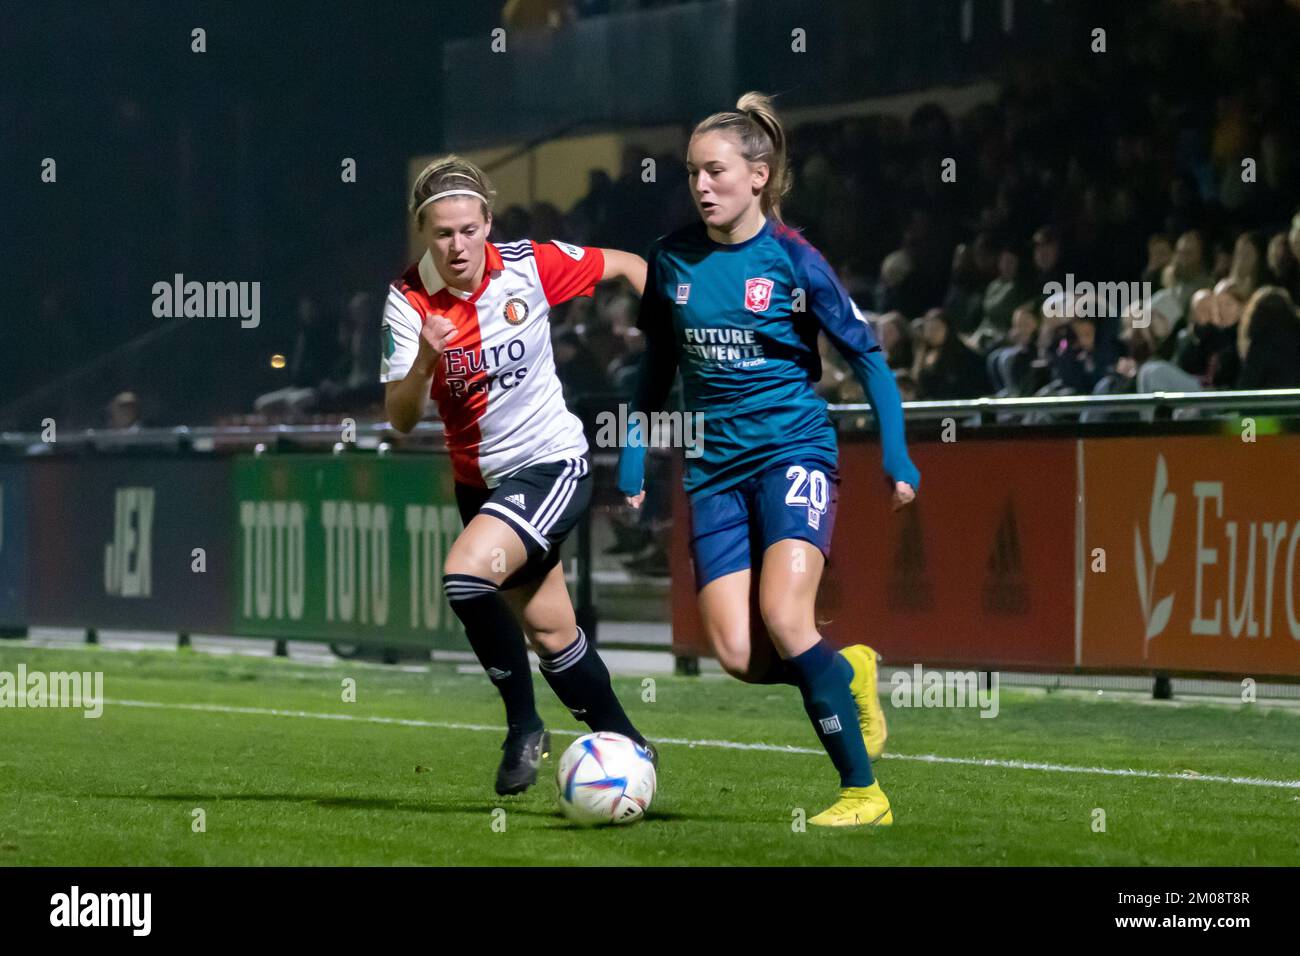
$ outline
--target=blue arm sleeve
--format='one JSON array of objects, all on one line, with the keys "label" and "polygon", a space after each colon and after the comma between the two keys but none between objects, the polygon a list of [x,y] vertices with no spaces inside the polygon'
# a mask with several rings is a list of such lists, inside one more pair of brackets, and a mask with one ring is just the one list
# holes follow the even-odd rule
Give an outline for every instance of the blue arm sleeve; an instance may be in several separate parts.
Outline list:
[{"label": "blue arm sleeve", "polygon": [[627,432],[620,453],[617,474],[617,488],[624,496],[635,496],[643,490],[646,453],[650,437],[642,426],[649,427],[644,417],[663,410],[676,376],[678,357],[673,334],[671,307],[658,288],[655,265],[656,256],[653,250],[650,256],[647,278],[639,310],[637,325],[645,337],[645,350],[640,363],[633,403],[628,412]]},{"label": "blue arm sleeve", "polygon": [[820,254],[811,253],[805,263],[805,278],[812,310],[831,341],[848,362],[862,385],[875,414],[881,438],[884,470],[892,480],[905,482],[915,489],[919,489],[920,473],[910,458],[907,449],[901,400],[893,374],[887,364],[870,325],[861,314]]},{"label": "blue arm sleeve", "polygon": [[862,384],[876,417],[881,437],[884,470],[893,480],[907,483],[915,490],[919,490],[920,473],[910,458],[906,445],[903,413],[901,399],[893,373],[886,363],[883,352],[877,347],[863,355],[849,359],[854,372]]}]

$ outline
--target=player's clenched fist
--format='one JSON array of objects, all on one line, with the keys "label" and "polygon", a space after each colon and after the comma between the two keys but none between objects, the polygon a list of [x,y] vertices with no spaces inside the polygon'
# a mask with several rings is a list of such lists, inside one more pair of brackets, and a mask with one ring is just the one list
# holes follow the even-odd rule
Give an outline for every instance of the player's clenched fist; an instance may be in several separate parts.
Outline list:
[{"label": "player's clenched fist", "polygon": [[421,349],[432,353],[435,360],[440,357],[447,345],[456,336],[456,329],[454,325],[446,316],[439,314],[433,314],[423,324],[421,331]]},{"label": "player's clenched fist", "polygon": [[897,511],[911,503],[916,498],[916,493],[913,487],[905,482],[899,481],[894,483],[894,489],[892,501],[892,510]]}]

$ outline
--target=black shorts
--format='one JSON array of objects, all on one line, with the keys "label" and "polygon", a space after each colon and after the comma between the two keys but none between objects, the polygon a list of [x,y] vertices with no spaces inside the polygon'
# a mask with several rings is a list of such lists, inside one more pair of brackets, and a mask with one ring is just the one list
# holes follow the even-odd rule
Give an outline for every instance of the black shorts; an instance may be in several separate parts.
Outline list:
[{"label": "black shorts", "polygon": [[593,492],[588,459],[583,457],[562,459],[525,467],[504,478],[495,490],[456,483],[455,493],[463,524],[467,526],[477,514],[484,513],[501,519],[513,528],[524,544],[527,554],[526,565],[503,582],[502,591],[544,577],[559,562],[561,545],[589,505]]}]

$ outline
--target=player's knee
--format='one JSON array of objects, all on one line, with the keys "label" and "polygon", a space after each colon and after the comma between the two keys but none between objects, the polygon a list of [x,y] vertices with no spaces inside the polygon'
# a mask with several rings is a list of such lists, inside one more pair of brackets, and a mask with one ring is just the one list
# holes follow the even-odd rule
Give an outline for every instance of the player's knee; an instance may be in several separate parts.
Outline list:
[{"label": "player's knee", "polygon": [[532,650],[539,654],[554,654],[569,648],[577,638],[577,628],[575,624],[568,626],[541,628],[528,624],[524,628],[526,638]]},{"label": "player's knee", "polygon": [[448,575],[472,575],[481,576],[482,569],[478,566],[479,562],[473,560],[469,549],[454,544],[448,553],[443,564],[444,587]]},{"label": "player's knee", "polygon": [[715,655],[726,673],[743,681],[747,681],[750,675],[751,651],[748,640],[737,637],[732,638],[720,637],[713,641]]},{"label": "player's knee", "polygon": [[470,575],[495,581],[499,586],[508,575],[508,568],[503,551],[499,549],[486,553],[465,544],[457,542],[448,553],[443,565],[444,576],[448,574],[461,575]]},{"label": "player's knee", "polygon": [[793,607],[787,602],[773,602],[771,606],[764,604],[761,608],[761,615],[767,632],[778,645],[785,645],[804,636],[812,626],[809,616],[803,608]]}]

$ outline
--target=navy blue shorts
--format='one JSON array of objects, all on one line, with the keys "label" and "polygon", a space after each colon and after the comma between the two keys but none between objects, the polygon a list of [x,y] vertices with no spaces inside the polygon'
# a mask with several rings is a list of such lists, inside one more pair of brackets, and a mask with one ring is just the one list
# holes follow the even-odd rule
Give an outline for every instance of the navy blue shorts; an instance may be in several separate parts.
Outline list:
[{"label": "navy blue shorts", "polygon": [[769,545],[784,539],[808,540],[829,560],[840,480],[837,466],[813,456],[773,465],[724,492],[711,493],[706,489],[690,495],[691,544],[697,592],[714,579],[755,566]]}]

